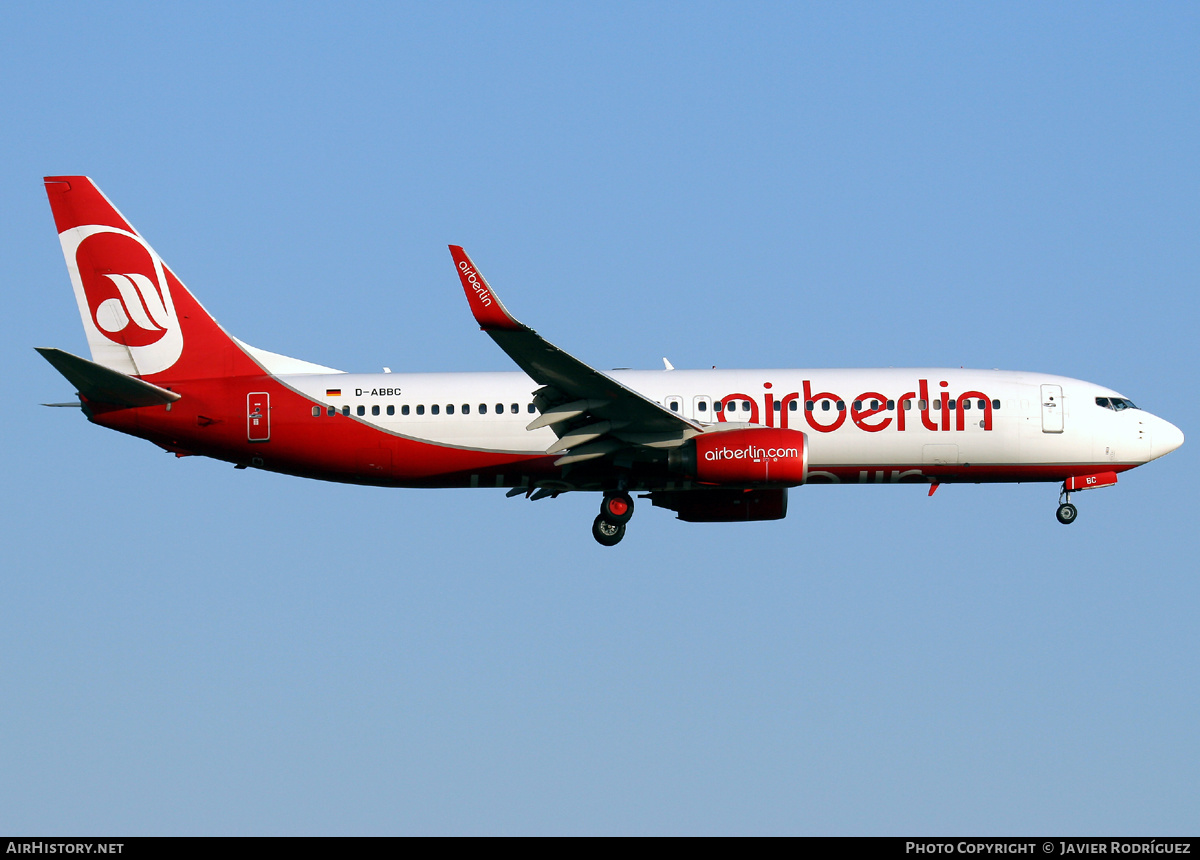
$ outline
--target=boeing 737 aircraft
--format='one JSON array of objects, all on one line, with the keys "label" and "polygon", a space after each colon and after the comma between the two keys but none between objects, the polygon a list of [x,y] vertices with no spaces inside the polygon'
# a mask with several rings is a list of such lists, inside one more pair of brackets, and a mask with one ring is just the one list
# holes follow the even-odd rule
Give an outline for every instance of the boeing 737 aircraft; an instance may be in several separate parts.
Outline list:
[{"label": "boeing 737 aircraft", "polygon": [[633,493],[691,523],[783,519],[789,488],[816,483],[924,483],[931,493],[942,483],[1061,482],[1057,519],[1067,525],[1077,518],[1071,492],[1114,485],[1120,473],[1171,452],[1184,441],[1180,430],[1109,389],[1084,381],[1039,373],[955,369],[673,370],[600,372],[551,344],[511,315],[460,246],[449,248],[475,321],[519,367],[516,372],[351,374],[258,349],[227,334],[87,176],[47,177],[44,181],[90,349],[91,361],[54,348],[38,350],[77,390],[77,404],[91,422],[148,440],[179,456],[204,455],[237,465],[324,480],[399,487],[498,487],[535,500],[577,490],[603,495],[592,535],[606,547],[621,541],[634,508]]}]

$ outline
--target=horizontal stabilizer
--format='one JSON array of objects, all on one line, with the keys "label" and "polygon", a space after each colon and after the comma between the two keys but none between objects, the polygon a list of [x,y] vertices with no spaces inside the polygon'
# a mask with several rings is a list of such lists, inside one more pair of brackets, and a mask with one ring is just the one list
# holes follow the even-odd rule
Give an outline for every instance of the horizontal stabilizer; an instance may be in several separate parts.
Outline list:
[{"label": "horizontal stabilizer", "polygon": [[179,394],[55,348],[34,348],[79,391],[77,392],[91,401],[121,406],[136,407],[168,404],[179,399]]}]

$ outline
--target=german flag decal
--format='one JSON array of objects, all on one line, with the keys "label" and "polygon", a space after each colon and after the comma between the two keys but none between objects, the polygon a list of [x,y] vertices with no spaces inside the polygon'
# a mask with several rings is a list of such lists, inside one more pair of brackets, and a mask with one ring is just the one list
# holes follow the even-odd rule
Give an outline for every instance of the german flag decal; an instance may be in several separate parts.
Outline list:
[{"label": "german flag decal", "polygon": [[326,389],[326,397],[341,397],[341,388],[338,389]]}]

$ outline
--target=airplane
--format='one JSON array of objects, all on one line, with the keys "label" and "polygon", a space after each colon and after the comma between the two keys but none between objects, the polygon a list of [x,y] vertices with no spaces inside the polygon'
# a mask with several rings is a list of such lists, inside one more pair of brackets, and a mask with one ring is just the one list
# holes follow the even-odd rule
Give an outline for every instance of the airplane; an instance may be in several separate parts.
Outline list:
[{"label": "airplane", "polygon": [[941,368],[716,370],[641,370],[599,371],[553,345],[512,316],[462,247],[448,246],[474,320],[518,366],[518,372],[352,374],[252,347],[226,332],[88,177],[55,175],[44,182],[91,354],[90,360],[51,347],[36,350],[76,388],[77,402],[50,405],[79,407],[90,422],[151,441],[177,456],[201,455],[249,468],[346,483],[413,488],[500,488],[535,501],[573,491],[602,495],[592,534],[605,547],[621,542],[634,509],[634,494],[688,522],[726,522],[782,519],[791,487],[823,483],[928,484],[930,496],[942,483],[1061,482],[1057,520],[1070,525],[1078,514],[1071,493],[1116,485],[1118,474],[1169,453],[1183,444],[1183,432],[1111,389],[1071,378],[1040,373]]}]

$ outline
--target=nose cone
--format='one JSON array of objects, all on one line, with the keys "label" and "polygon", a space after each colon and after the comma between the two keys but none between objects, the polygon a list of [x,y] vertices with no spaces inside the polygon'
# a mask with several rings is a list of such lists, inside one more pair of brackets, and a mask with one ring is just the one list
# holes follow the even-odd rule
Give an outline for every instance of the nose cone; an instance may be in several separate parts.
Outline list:
[{"label": "nose cone", "polygon": [[1151,459],[1159,458],[1173,451],[1182,445],[1184,440],[1184,435],[1180,429],[1165,420],[1159,419],[1153,426],[1151,446]]}]

